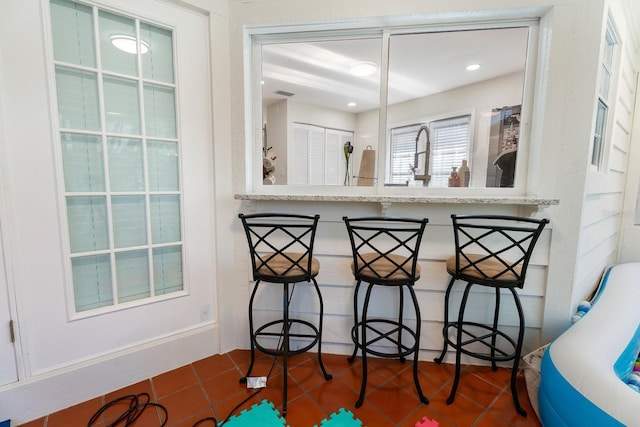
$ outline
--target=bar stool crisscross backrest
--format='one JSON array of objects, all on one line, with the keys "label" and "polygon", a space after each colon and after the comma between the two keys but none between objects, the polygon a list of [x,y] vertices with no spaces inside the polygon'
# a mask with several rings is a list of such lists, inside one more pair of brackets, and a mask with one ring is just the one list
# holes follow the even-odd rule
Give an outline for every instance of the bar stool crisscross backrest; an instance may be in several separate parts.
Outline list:
[{"label": "bar stool crisscross backrest", "polygon": [[490,286],[514,286],[519,288],[523,287],[530,258],[546,220],[541,221],[524,218],[515,218],[496,215],[472,216],[454,216],[452,218],[454,230],[455,250],[455,265],[452,265],[453,258],[447,264],[447,271],[460,279],[465,279]]},{"label": "bar stool crisscross backrest", "polygon": [[253,275],[254,281],[259,279],[280,282],[285,280],[291,282],[308,280],[319,273],[319,263],[314,263],[313,254],[313,248],[319,215],[312,217],[303,217],[291,214],[262,214],[258,217],[244,214],[241,218],[250,247]]},{"label": "bar stool crisscross backrest", "polygon": [[381,283],[394,284],[411,280],[417,280],[420,276],[420,268],[417,262],[417,250],[421,241],[425,224],[411,222],[407,219],[395,219],[396,225],[372,225],[352,220],[348,223],[348,227],[354,256],[354,275],[357,280],[375,281]]}]

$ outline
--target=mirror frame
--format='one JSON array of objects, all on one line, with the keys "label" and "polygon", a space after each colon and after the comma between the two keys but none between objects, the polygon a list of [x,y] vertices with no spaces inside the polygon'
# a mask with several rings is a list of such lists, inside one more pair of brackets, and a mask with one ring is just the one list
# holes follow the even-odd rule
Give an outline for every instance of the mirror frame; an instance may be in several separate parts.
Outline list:
[{"label": "mirror frame", "polygon": [[[540,17],[476,22],[419,23],[414,21],[409,25],[389,25],[385,19],[350,22],[256,26],[245,29],[245,90],[246,192],[258,194],[294,195],[305,194],[334,195],[354,194],[358,195],[409,196],[478,196],[482,197],[499,196],[520,196],[526,194],[528,170],[531,159],[530,133],[533,111],[537,64],[540,59],[538,49],[540,34]],[[500,28],[526,27],[530,30],[525,60],[524,81],[522,92],[522,116],[518,150],[516,173],[514,187],[473,187],[459,188],[407,187],[385,186],[387,121],[388,52],[390,35],[467,30],[500,29]],[[351,38],[381,37],[382,51],[380,77],[380,98],[378,120],[378,135],[384,135],[379,141],[376,170],[377,184],[373,186],[359,186],[263,185],[262,174],[257,172],[262,170],[263,124],[261,74],[261,48],[263,44],[332,40]]]}]

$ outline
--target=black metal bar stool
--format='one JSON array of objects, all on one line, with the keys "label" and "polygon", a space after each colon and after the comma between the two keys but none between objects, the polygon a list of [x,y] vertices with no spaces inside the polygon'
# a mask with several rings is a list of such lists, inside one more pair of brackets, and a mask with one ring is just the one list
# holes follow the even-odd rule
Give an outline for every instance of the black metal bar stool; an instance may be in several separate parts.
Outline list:
[{"label": "black metal bar stool", "polygon": [[[492,369],[497,371],[497,362],[513,361],[511,376],[511,392],[517,412],[526,417],[526,412],[519,403],[516,387],[516,381],[523,343],[525,328],[524,314],[516,288],[523,288],[529,262],[536,243],[548,220],[496,215],[468,215],[464,216],[452,215],[455,246],[455,255],[447,260],[446,267],[451,279],[445,292],[444,323],[443,332],[444,344],[441,356],[435,359],[436,364],[442,362],[449,345],[456,350],[455,373],[454,382],[447,403],[453,403],[459,382],[461,358],[463,354],[491,362]],[[465,312],[471,288],[474,284],[495,289],[495,301],[492,324],[487,324],[465,318]],[[499,323],[501,298],[503,291],[511,295],[517,311],[519,320],[518,335],[515,340],[500,328]],[[457,279],[466,282],[456,321],[449,320],[449,310],[451,291]]]},{"label": "black metal bar stool", "polygon": [[[315,278],[319,272],[320,262],[312,255],[319,215],[311,216],[288,214],[267,213],[263,214],[239,215],[244,228],[250,249],[254,286],[249,303],[249,315],[251,358],[247,374],[239,382],[244,383],[250,375],[254,364],[256,348],[267,354],[282,357],[284,376],[282,415],[286,417],[288,380],[287,357],[308,351],[317,344],[318,363],[326,380],[330,380],[332,376],[328,374],[322,361],[321,353],[323,315],[323,299]],[[254,299],[260,282],[282,284],[282,318],[267,322],[257,327],[254,325],[253,310]],[[317,326],[306,320],[291,317],[289,310],[295,286],[299,282],[313,283],[319,303],[319,320]],[[299,347],[295,350],[292,341]],[[277,340],[277,346],[272,344]]]},{"label": "black metal bar stool", "polygon": [[[428,219],[391,218],[387,217],[369,217],[353,218],[343,217],[349,235],[353,256],[352,271],[357,282],[354,295],[354,325],[352,329],[352,338],[355,345],[353,353],[348,361],[353,362],[359,348],[362,355],[362,367],[363,371],[360,394],[355,406],[360,407],[364,400],[367,381],[367,354],[388,358],[399,358],[402,363],[406,360],[406,356],[413,354],[413,377],[419,398],[422,403],[428,404],[428,400],[423,394],[418,377],[418,359],[421,325],[420,309],[413,286],[420,276],[421,271],[418,262],[418,251]],[[372,291],[377,286],[398,288],[398,317],[393,319],[369,316],[369,308]],[[411,329],[404,321],[404,292],[405,288],[410,295],[416,318],[415,328]],[[362,281],[368,283],[360,316],[358,295]]]}]

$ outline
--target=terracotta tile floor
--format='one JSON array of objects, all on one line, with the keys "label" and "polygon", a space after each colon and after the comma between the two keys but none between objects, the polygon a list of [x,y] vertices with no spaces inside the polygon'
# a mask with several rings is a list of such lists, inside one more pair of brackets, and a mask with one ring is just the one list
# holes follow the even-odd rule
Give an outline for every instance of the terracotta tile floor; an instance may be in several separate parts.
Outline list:
[{"label": "terracotta tile floor", "polygon": [[[289,359],[289,399],[286,424],[292,427],[313,427],[342,407],[349,410],[368,427],[413,427],[425,416],[438,422],[441,427],[468,427],[541,426],[529,402],[523,375],[519,377],[519,396],[521,403],[528,413],[526,418],[518,415],[514,409],[509,386],[509,371],[503,368],[494,373],[489,367],[466,366],[463,371],[457,397],[452,405],[446,404],[452,381],[453,365],[419,362],[420,380],[424,393],[430,400],[430,405],[423,405],[418,401],[412,377],[411,362],[402,363],[392,359],[370,359],[367,392],[364,404],[358,410],[354,406],[360,386],[361,365],[358,359],[351,365],[344,355],[322,354],[326,369],[334,376],[332,380],[325,382],[314,354],[306,353]],[[249,352],[245,350],[236,350],[226,354],[212,356],[95,399],[90,400],[23,425],[31,427],[85,427],[93,415],[105,404],[119,397],[147,392],[151,397],[151,401],[165,407],[169,415],[165,426],[191,427],[202,418],[215,417],[220,421],[226,418],[234,407],[253,393],[238,382],[248,366]],[[283,372],[278,358],[266,387],[239,407],[240,411],[267,398],[281,411]],[[132,425],[140,427],[159,427],[165,418],[159,408],[151,406]],[[128,402],[121,402],[109,409],[95,426],[100,427],[108,425],[128,406]],[[256,361],[252,375],[267,375],[273,364],[273,358],[262,354]],[[214,426],[213,422],[203,422],[199,427]]]}]

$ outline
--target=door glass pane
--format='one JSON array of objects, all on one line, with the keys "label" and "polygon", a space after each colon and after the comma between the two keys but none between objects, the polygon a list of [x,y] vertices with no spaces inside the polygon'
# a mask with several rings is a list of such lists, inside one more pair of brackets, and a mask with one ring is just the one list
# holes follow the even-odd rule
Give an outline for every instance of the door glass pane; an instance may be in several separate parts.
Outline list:
[{"label": "door glass pane", "polygon": [[181,241],[180,218],[180,200],[178,195],[165,195],[163,196],[150,196],[151,221],[152,239],[153,244]]},{"label": "door glass pane", "polygon": [[111,268],[109,255],[98,255],[94,256],[81,257],[72,259],[72,271],[74,287],[75,310],[79,312],[100,307],[109,306],[113,304],[113,295],[111,277]]},{"label": "door glass pane", "polygon": [[118,78],[104,77],[104,99],[107,129],[108,132],[139,135],[141,132],[139,99],[138,94],[138,85],[136,81]]},{"label": "door glass pane", "polygon": [[154,288],[155,294],[158,295],[179,291],[183,289],[182,265],[182,250],[181,246],[173,246],[169,247],[157,248],[153,249]]},{"label": "door glass pane", "polygon": [[144,84],[145,117],[146,133],[150,136],[170,138],[175,138],[177,134],[176,127],[175,96],[173,88],[149,84]]},{"label": "door glass pane", "polygon": [[143,245],[147,243],[146,230],[146,221],[145,200],[144,196],[114,196],[112,199],[112,216],[114,235],[114,243],[116,248],[121,248],[126,247]]},{"label": "door glass pane", "polygon": [[121,303],[150,297],[150,286],[148,256],[147,250],[122,252],[116,254],[116,275],[118,287],[118,302]]},{"label": "door glass pane", "polygon": [[63,0],[51,0],[51,14],[54,54],[55,60],[91,67],[95,67],[95,48],[92,11],[90,7],[80,4]]},{"label": "door glass pane", "polygon": [[149,141],[147,144],[147,155],[149,186],[150,191],[179,191],[178,159],[178,148],[177,143],[156,141]]},{"label": "door glass pane", "polygon": [[61,128],[88,130],[100,130],[100,121],[98,101],[98,96],[97,77],[95,73],[87,72],[60,67],[56,67],[56,77],[59,123]]},{"label": "door glass pane", "polygon": [[71,192],[82,192],[105,191],[105,184],[103,162],[103,154],[101,138],[97,136],[63,133],[61,136],[61,143],[63,156],[65,187],[66,191]]},{"label": "door glass pane", "polygon": [[72,253],[84,252],[108,249],[109,245],[108,230],[108,224],[106,201],[105,197],[101,196],[97,197],[67,197],[67,211],[70,241],[70,248]]},{"label": "door glass pane", "polygon": [[108,138],[107,143],[109,158],[109,166],[111,190],[119,192],[126,191],[144,191],[143,158],[142,142],[136,139],[118,138]]},{"label": "door glass pane", "polygon": [[150,47],[150,51],[142,56],[142,62],[143,78],[170,83],[174,83],[173,49],[172,31],[153,26],[145,23],[140,23],[140,35],[143,41],[147,42]]},{"label": "door glass pane", "polygon": [[100,10],[99,15],[99,20],[102,66],[104,70],[135,76],[137,75],[137,45],[135,33],[135,24],[134,20],[106,12]]}]

